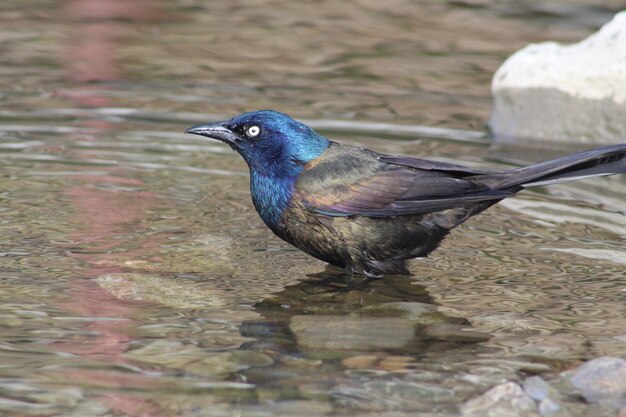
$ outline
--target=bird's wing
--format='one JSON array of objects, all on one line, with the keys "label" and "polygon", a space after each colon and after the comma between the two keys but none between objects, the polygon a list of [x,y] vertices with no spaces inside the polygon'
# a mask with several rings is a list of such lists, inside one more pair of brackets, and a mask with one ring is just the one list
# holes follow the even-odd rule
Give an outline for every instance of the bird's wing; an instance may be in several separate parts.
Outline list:
[{"label": "bird's wing", "polygon": [[[330,216],[344,216],[359,215],[369,217],[384,217],[421,214],[466,206],[483,201],[498,200],[511,196],[511,193],[492,189],[463,178],[480,173],[457,165],[400,157],[388,157],[360,149],[346,147],[340,151],[333,150],[313,167],[304,171],[296,185],[297,191],[305,206],[313,212]],[[394,161],[401,161],[400,165]]]},{"label": "bird's wing", "polygon": [[491,173],[492,172],[467,167],[465,166],[438,161],[429,160],[402,156],[380,155],[377,160],[391,164],[403,166],[422,170],[435,171],[449,172],[461,177]]}]

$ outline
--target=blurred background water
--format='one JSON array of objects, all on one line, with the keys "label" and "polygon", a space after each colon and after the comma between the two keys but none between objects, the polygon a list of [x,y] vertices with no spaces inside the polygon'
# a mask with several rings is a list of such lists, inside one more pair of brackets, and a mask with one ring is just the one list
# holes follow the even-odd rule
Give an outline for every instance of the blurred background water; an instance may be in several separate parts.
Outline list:
[{"label": "blurred background water", "polygon": [[622,1],[400,0],[297,1],[101,0],[4,0],[0,8],[0,415],[122,416],[413,415],[455,415],[457,404],[502,381],[558,371],[595,356],[626,354],[626,219],[624,211],[625,178],[607,178],[535,190],[500,204],[455,231],[432,257],[412,263],[413,278],[388,277],[368,285],[342,277],[272,236],[252,209],[245,163],[225,146],[180,133],[189,125],[255,109],[274,108],[308,121],[326,136],[378,150],[497,168],[548,156],[491,153],[483,130],[490,111],[489,79],[505,57],[531,41],[576,41],[593,32],[623,6]]}]

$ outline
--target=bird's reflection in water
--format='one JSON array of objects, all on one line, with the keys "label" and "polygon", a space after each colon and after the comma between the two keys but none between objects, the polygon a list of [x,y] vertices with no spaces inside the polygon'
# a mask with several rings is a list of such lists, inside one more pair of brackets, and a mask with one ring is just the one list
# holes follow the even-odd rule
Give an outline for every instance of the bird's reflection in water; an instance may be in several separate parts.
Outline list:
[{"label": "bird's reflection in water", "polygon": [[[290,325],[304,317],[315,320],[319,318],[320,331],[324,332],[323,327],[340,319],[357,315],[367,306],[392,302],[413,300],[428,304],[433,302],[423,286],[413,285],[407,277],[391,277],[375,280],[371,280],[364,277],[326,271],[318,274],[309,275],[310,279],[286,287],[280,292],[256,304],[253,308],[264,317],[266,321],[246,322],[241,326],[242,335],[257,338],[247,347],[266,348],[273,346],[284,351],[294,352],[298,350],[297,332]],[[327,328],[326,333],[330,335],[331,331]],[[311,328],[318,328],[314,324]]]},{"label": "bird's reflection in water", "polygon": [[[434,300],[428,293],[425,287],[414,283],[410,277],[402,276],[385,276],[381,278],[374,279],[359,275],[346,274],[330,266],[326,271],[320,273],[308,275],[308,279],[286,287],[280,292],[256,304],[255,309],[267,318],[266,314],[278,306],[282,310],[289,309],[298,313],[309,314],[327,314],[334,311],[350,314],[370,305],[388,302],[416,302],[434,304]],[[325,306],[320,309],[320,302]]]},{"label": "bird's reflection in water", "polygon": [[265,387],[280,388],[282,393],[295,383],[322,384],[318,389],[324,390],[329,382],[341,377],[349,369],[365,368],[396,367],[414,368],[428,355],[444,352],[468,352],[471,356],[477,349],[486,351],[479,343],[489,339],[489,335],[471,330],[466,319],[446,315],[436,304],[425,288],[406,276],[391,276],[374,280],[326,271],[320,274],[310,275],[308,279],[287,287],[280,292],[256,304],[254,308],[264,319],[244,322],[240,329],[242,335],[254,339],[241,345],[241,349],[264,351],[276,359],[272,366],[260,368],[251,368],[242,373],[242,378]]},{"label": "bird's reflection in water", "polygon": [[446,315],[436,304],[425,287],[414,283],[409,276],[389,276],[373,280],[364,277],[326,272],[310,275],[308,279],[286,287],[281,291],[255,304],[254,309],[262,316],[263,320],[243,322],[240,330],[242,335],[256,339],[243,345],[243,349],[269,349],[283,352],[313,354],[321,350],[354,354],[359,352],[386,351],[397,353],[419,353],[432,344],[450,343],[455,344],[488,340],[488,335],[468,330],[469,324],[465,319]]}]

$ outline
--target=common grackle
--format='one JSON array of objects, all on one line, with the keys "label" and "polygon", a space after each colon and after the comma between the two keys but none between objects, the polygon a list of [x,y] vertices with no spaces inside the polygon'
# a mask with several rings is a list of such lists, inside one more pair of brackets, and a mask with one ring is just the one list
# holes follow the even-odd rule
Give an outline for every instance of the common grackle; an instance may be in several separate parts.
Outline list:
[{"label": "common grackle", "polygon": [[276,235],[310,255],[353,273],[358,273],[373,277],[388,274],[409,274],[405,260],[425,256],[435,249],[450,230],[494,204],[527,187],[626,172],[626,143],[594,149],[533,165],[501,172],[490,172],[447,163],[409,157],[384,155],[359,147],[350,146],[331,141],[286,115],[275,111],[266,110],[245,113],[223,122],[202,124],[191,127],[186,132],[226,142],[245,159],[250,169],[252,198],[255,208],[265,223]]}]

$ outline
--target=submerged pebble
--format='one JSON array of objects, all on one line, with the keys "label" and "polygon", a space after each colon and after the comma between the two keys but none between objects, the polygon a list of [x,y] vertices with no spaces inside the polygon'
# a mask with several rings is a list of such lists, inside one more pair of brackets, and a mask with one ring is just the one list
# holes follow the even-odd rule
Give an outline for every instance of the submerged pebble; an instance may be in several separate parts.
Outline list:
[{"label": "submerged pebble", "polygon": [[542,378],[538,376],[535,376],[527,378],[522,385],[526,393],[532,398],[537,401],[540,401],[549,398],[556,399],[559,395],[557,391],[552,387]]},{"label": "submerged pebble", "polygon": [[125,353],[125,357],[137,361],[161,366],[177,370],[182,370],[196,374],[220,379],[225,378],[238,371],[254,366],[266,366],[272,364],[273,360],[268,356],[260,352],[243,350],[236,350],[221,352],[216,352],[180,342],[168,340],[156,340],[140,348],[131,350]]},{"label": "submerged pebble", "polygon": [[612,357],[601,357],[588,361],[575,370],[570,378],[572,385],[577,388],[588,402],[596,402],[618,408],[626,407],[626,361],[620,358]]},{"label": "submerged pebble", "polygon": [[473,399],[463,404],[460,408],[463,416],[470,417],[539,417],[538,410],[534,400],[517,384],[513,382],[508,382],[494,387],[479,397]]},{"label": "submerged pebble", "polygon": [[491,334],[476,331],[466,326],[455,324],[437,324],[426,326],[423,332],[424,338],[440,341],[444,341],[462,343],[474,343],[487,341],[491,338]]},{"label": "submerged pebble", "polygon": [[98,284],[108,293],[118,299],[132,301],[142,301],[159,303],[171,307],[188,309],[195,308],[217,308],[226,306],[226,300],[211,287],[180,279],[176,279],[153,274],[127,273],[106,274],[97,278]]},{"label": "submerged pebble", "polygon": [[560,404],[556,402],[549,398],[545,398],[538,402],[538,408],[539,412],[542,417],[554,417],[563,415],[563,416],[567,415],[566,412]]},{"label": "submerged pebble", "polygon": [[566,411],[560,402],[560,398],[561,396],[557,390],[549,384],[542,378],[538,376],[532,376],[523,381],[522,387],[527,394],[537,402],[539,412],[542,417],[557,416],[566,415]]},{"label": "submerged pebble", "polygon": [[401,318],[370,317],[330,316],[293,316],[290,321],[290,329],[296,336],[298,345],[302,348],[311,349],[336,349],[340,350],[357,349],[363,350],[401,348],[406,346],[415,339],[415,323]]},{"label": "submerged pebble", "polygon": [[398,410],[431,411],[436,404],[449,404],[456,401],[456,392],[451,389],[443,388],[438,384],[407,381],[398,379],[386,380],[373,379],[364,383],[359,383],[355,381],[338,385],[331,389],[331,395],[334,401],[340,406],[360,410],[375,411]]},{"label": "submerged pebble", "polygon": [[453,323],[468,324],[467,320],[455,317],[451,317],[443,313],[440,307],[432,304],[417,302],[390,302],[378,304],[370,305],[363,308],[363,314],[378,316],[394,316],[403,318],[421,324],[430,324]]}]

